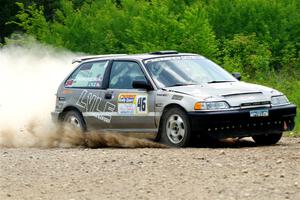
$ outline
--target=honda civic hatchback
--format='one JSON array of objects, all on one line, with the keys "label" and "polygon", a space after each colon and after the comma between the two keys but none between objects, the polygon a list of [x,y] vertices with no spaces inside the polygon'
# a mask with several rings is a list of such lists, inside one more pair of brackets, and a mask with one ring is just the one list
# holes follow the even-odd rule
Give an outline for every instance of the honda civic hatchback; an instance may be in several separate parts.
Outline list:
[{"label": "honda civic hatchback", "polygon": [[76,59],[72,62],[78,63],[76,67],[63,81],[58,89],[55,111],[51,113],[53,120],[68,123],[84,131],[99,130],[99,134],[109,131],[128,133],[136,133],[147,138],[151,138],[174,147],[186,147],[194,137],[203,135],[215,138],[250,137],[259,145],[268,145],[277,143],[281,138],[283,131],[290,131],[295,127],[296,106],[290,103],[286,96],[277,90],[263,86],[240,81],[241,77],[239,73],[231,74],[210,60],[200,55],[188,53],[179,53],[175,51],[162,51],[147,54],[131,55],[105,55],[93,56]]}]

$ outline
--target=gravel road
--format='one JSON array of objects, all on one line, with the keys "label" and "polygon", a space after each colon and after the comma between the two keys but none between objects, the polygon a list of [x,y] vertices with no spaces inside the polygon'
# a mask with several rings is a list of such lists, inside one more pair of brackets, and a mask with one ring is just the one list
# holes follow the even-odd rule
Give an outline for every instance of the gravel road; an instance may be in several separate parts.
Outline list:
[{"label": "gravel road", "polygon": [[283,138],[278,145],[266,147],[256,147],[251,140],[245,140],[235,143],[221,143],[215,146],[180,149],[108,149],[86,149],[74,148],[70,149],[0,148],[0,199],[87,199],[273,199],[289,199],[300,200],[300,138]]}]

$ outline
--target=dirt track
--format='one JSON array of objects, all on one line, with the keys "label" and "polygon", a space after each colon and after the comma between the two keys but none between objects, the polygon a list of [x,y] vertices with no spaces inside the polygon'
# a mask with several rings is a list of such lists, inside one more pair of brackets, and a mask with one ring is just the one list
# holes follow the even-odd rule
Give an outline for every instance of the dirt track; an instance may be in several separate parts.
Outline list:
[{"label": "dirt track", "polygon": [[0,199],[273,199],[300,199],[300,138],[283,138],[279,144],[271,147],[257,147],[249,140],[240,142],[236,144],[219,144],[218,148],[204,147],[181,149],[45,149],[14,149],[0,148]]}]

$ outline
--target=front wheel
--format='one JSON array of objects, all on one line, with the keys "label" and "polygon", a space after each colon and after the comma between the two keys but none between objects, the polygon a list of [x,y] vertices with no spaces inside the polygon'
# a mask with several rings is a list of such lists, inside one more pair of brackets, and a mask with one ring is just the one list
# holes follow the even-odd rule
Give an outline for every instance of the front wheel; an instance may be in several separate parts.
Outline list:
[{"label": "front wheel", "polygon": [[252,136],[253,139],[257,145],[270,145],[275,144],[281,139],[282,135],[282,133],[269,133],[271,134],[260,135]]},{"label": "front wheel", "polygon": [[190,129],[190,124],[188,118],[186,114],[182,109],[174,107],[166,111],[162,117],[162,119],[161,136],[160,141],[165,144],[174,147],[185,147],[189,144],[191,132]]}]

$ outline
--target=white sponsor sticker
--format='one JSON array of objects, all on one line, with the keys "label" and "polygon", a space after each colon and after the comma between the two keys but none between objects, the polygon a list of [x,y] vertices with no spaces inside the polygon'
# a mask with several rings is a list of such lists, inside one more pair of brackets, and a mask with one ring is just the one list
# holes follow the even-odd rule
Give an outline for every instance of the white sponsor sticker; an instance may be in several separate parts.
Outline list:
[{"label": "white sponsor sticker", "polygon": [[150,62],[158,62],[162,61],[177,60],[183,60],[187,59],[188,60],[201,59],[205,58],[203,56],[195,55],[188,55],[184,56],[177,56],[171,57],[155,58],[146,60],[145,63],[146,64]]},{"label": "white sponsor sticker", "polygon": [[128,103],[119,103],[118,106],[118,111],[119,111],[118,113],[122,115],[133,115],[135,114],[136,106],[134,104]]}]

